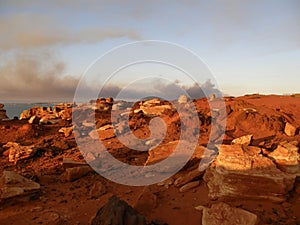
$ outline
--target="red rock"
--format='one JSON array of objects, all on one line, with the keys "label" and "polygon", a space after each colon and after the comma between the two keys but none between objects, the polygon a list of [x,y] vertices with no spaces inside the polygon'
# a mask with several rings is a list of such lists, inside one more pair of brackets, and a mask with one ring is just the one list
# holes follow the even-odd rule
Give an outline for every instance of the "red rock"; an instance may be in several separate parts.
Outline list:
[{"label": "red rock", "polygon": [[291,137],[295,136],[296,134],[297,128],[295,127],[291,124],[287,122],[285,126],[285,129],[284,130],[286,134],[287,135]]},{"label": "red rock", "polygon": [[195,181],[188,183],[183,186],[179,189],[179,192],[185,192],[189,190],[199,186],[200,185],[200,181]]},{"label": "red rock", "polygon": [[295,175],[285,173],[278,169],[274,163],[268,158],[256,153],[253,148],[251,152],[244,150],[242,145],[221,145],[219,148],[219,154],[213,164],[205,171],[204,179],[207,183],[209,190],[209,195],[211,199],[215,199],[223,197],[261,199],[269,199],[275,201],[284,201],[289,191],[292,191],[295,180]]},{"label": "red rock", "polygon": [[205,225],[221,225],[219,224],[226,225],[253,225],[257,224],[257,219],[258,219],[256,215],[252,213],[242,209],[232,207],[229,205],[222,202],[219,203],[215,204],[214,204],[210,207],[212,208],[202,207],[203,209],[202,224]]}]

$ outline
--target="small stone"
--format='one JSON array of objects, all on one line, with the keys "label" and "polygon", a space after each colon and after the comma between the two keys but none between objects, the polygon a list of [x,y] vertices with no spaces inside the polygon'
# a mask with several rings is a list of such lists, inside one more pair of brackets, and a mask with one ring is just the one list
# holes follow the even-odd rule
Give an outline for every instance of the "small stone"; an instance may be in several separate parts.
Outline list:
[{"label": "small stone", "polygon": [[285,126],[284,133],[285,131],[285,134],[291,137],[294,137],[296,134],[297,128],[295,127],[291,124],[287,122]]},{"label": "small stone", "polygon": [[185,192],[191,189],[199,186],[200,185],[200,181],[193,181],[195,182],[191,182],[183,186],[179,189],[179,192]]},{"label": "small stone", "polygon": [[59,130],[59,133],[63,133],[66,138],[70,136],[71,136],[71,135],[73,132],[73,126],[71,127],[64,127]]},{"label": "small stone", "polygon": [[232,143],[233,144],[239,144],[246,145],[250,145],[253,137],[253,135],[247,135],[240,137],[233,140]]},{"label": "small stone", "polygon": [[40,118],[39,118],[36,116],[32,116],[28,121],[29,124],[39,124]]}]

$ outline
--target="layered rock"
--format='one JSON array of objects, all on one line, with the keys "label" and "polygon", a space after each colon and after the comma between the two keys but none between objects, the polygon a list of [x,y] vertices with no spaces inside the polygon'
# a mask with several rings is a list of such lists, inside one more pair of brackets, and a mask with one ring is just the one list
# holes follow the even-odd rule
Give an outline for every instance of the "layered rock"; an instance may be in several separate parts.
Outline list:
[{"label": "layered rock", "polygon": [[291,124],[290,123],[286,123],[284,131],[286,135],[290,136],[291,137],[295,136],[297,131],[297,128]]},{"label": "layered rock", "polygon": [[37,183],[32,181],[12,171],[4,171],[2,176],[0,179],[0,200],[4,200],[16,197],[25,196],[27,196],[35,193],[39,191],[40,187],[41,186]]},{"label": "layered rock", "polygon": [[261,149],[253,146],[233,145],[221,145],[219,148],[219,154],[212,165],[207,170],[204,176],[204,179],[207,183],[209,190],[209,195],[211,199],[215,199],[224,197],[262,199],[268,199],[276,201],[281,201],[285,200],[287,195],[293,188],[296,176],[291,174],[286,173],[278,169],[272,160],[260,154]]},{"label": "layered rock", "polygon": [[58,119],[71,120],[72,116],[72,107],[75,105],[72,103],[61,103],[57,105],[55,105],[53,111],[51,107],[34,107],[30,109],[26,110],[23,111],[20,115],[20,119],[22,120],[24,119],[29,120],[29,123],[51,124],[55,124],[58,123]]},{"label": "layered rock", "polygon": [[164,104],[166,103],[162,101],[157,98],[155,98],[141,103],[138,109],[134,110],[134,113],[139,113],[140,111],[143,112],[144,115],[149,116],[158,116],[164,114],[166,110],[171,110],[172,108],[173,107],[169,104]]},{"label": "layered rock", "polygon": [[276,165],[277,163],[278,168],[285,172],[289,173],[296,174],[300,177],[300,168],[299,163],[300,157],[298,152],[299,148],[294,145],[290,143],[282,143],[278,145],[278,146],[274,151],[268,154],[268,156],[275,160]]}]

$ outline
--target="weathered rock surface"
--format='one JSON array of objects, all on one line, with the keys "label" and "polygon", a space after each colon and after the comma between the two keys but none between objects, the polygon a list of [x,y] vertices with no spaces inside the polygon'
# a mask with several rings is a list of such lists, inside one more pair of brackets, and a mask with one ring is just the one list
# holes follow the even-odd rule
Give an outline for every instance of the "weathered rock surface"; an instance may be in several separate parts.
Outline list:
[{"label": "weathered rock surface", "polygon": [[126,202],[122,201],[115,196],[111,197],[108,203],[98,211],[96,217],[92,220],[91,225],[146,225],[146,219],[141,215],[136,212],[133,208],[129,206]]},{"label": "weathered rock surface", "polygon": [[275,201],[284,201],[289,191],[292,191],[295,180],[295,175],[285,173],[278,169],[272,160],[257,153],[261,150],[256,147],[250,147],[239,145],[219,145],[219,154],[216,158],[215,162],[207,169],[204,178],[209,189],[209,195],[211,199],[215,199],[225,197],[241,198],[264,199],[269,199]]},{"label": "weathered rock surface", "polygon": [[7,144],[2,147],[9,149],[9,162],[14,162],[15,164],[19,161],[24,159],[32,157],[37,152],[37,148],[36,148],[33,146],[22,146],[19,144],[15,142],[8,142]]},{"label": "weathered rock surface", "polygon": [[282,143],[272,152],[268,154],[268,156],[274,159],[278,167],[283,171],[289,173],[300,174],[300,172],[299,161],[300,157],[298,152],[299,148],[290,143]]},{"label": "weathered rock surface", "polygon": [[219,224],[226,225],[255,225],[257,222],[257,216],[254,214],[245,210],[238,208],[231,207],[231,206],[222,202],[216,204],[212,204],[211,208],[203,207],[195,207],[199,210],[202,209],[203,211],[202,221],[202,225],[221,225]]},{"label": "weathered rock surface", "polygon": [[39,184],[28,179],[12,171],[4,171],[2,176],[0,179],[0,200],[3,200],[15,197],[31,195],[39,191],[40,187],[40,185]]},{"label": "weathered rock surface", "polygon": [[287,122],[285,126],[285,129],[284,130],[286,135],[290,136],[291,137],[295,136],[297,131],[297,128],[291,124]]}]

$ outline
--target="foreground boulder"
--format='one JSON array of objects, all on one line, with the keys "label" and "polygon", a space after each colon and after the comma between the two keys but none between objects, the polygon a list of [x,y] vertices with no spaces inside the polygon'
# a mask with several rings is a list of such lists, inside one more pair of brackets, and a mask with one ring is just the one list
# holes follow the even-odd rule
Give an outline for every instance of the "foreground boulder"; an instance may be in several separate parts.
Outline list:
[{"label": "foreground boulder", "polygon": [[209,208],[201,206],[197,207],[196,208],[196,209],[201,210],[203,210],[202,223],[202,225],[233,225],[231,224],[240,225],[255,225],[257,222],[257,216],[254,214],[242,209],[232,207],[227,204],[220,202],[221,203],[214,204]]},{"label": "foreground boulder", "polygon": [[33,146],[22,146],[19,144],[15,142],[8,142],[7,144],[3,146],[3,148],[7,148],[9,151],[9,162],[12,162],[16,164],[18,161],[32,157],[37,152],[37,148],[36,148]]},{"label": "foreground boulder", "polygon": [[15,197],[26,196],[31,195],[39,191],[40,187],[41,186],[37,183],[32,181],[12,171],[4,171],[2,176],[0,179],[0,201],[3,200],[9,199]]},{"label": "foreground boulder", "polygon": [[286,173],[278,169],[272,160],[260,154],[261,149],[256,147],[237,145],[221,145],[219,148],[219,154],[214,162],[207,170],[204,176],[204,179],[207,183],[209,190],[209,197],[212,199],[224,198],[229,197],[236,198],[269,199],[275,201],[283,201],[286,199],[288,192],[292,191],[296,176],[291,174]]},{"label": "foreground boulder", "polygon": [[143,216],[139,214],[131,207],[125,202],[119,199],[115,196],[114,196],[110,198],[109,202],[98,211],[95,218],[92,220],[91,225],[146,225],[146,220]]}]

